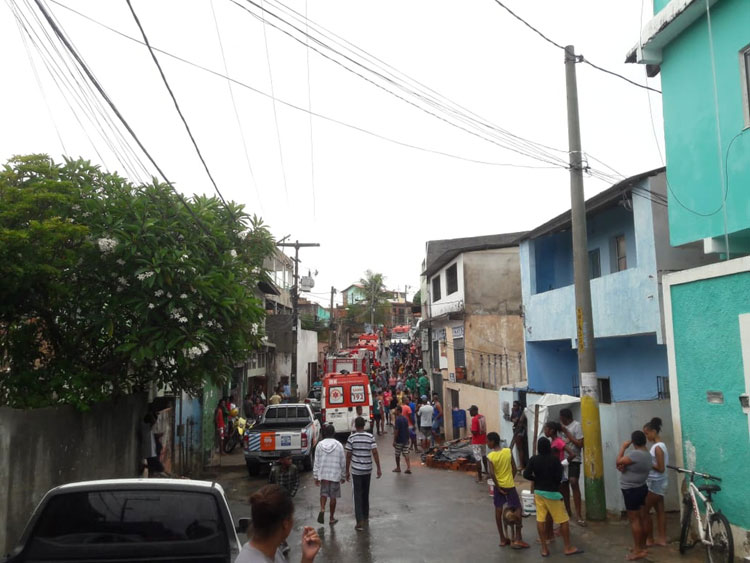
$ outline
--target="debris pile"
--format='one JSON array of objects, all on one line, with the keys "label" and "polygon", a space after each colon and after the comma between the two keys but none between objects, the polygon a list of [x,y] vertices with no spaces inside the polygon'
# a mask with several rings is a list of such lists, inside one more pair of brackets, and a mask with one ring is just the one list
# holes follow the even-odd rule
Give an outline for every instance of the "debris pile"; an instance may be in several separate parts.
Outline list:
[{"label": "debris pile", "polygon": [[422,455],[422,459],[427,467],[455,470],[468,471],[477,471],[477,462],[479,461],[474,459],[471,445],[471,437],[458,439],[439,445],[434,446]]}]

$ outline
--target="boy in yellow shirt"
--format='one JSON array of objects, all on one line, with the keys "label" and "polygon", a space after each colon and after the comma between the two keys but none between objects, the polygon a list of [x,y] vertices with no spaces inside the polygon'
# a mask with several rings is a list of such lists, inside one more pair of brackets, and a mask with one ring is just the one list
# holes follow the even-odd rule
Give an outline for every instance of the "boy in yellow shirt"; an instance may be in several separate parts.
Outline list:
[{"label": "boy in yellow shirt", "polygon": [[[490,466],[490,472],[494,485],[494,502],[496,523],[500,537],[500,546],[504,547],[509,545],[514,549],[528,548],[529,544],[522,540],[521,529],[521,502],[515,487],[514,476],[517,471],[510,448],[500,448],[500,436],[495,432],[489,432],[487,436],[487,445],[491,451],[486,455]],[[504,531],[503,514],[504,508],[512,510],[515,516],[514,537],[510,538],[506,536]]]}]

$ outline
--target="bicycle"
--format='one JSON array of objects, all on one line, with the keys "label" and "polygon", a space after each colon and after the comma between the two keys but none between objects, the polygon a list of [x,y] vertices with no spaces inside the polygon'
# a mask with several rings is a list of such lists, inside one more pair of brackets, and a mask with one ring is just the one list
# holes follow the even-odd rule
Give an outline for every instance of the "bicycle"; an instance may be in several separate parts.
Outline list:
[{"label": "bicycle", "polygon": [[[707,483],[700,485],[695,485],[695,478],[699,477],[707,481],[721,481],[720,478],[707,474],[668,465],[667,467],[676,471],[690,476],[687,490],[683,496],[684,510],[681,526],[679,549],[681,555],[700,542],[706,546],[706,561],[710,563],[734,563],[734,550],[732,532],[727,518],[719,511],[714,510],[712,495],[721,491],[721,486]],[[695,515],[698,531],[698,539],[690,542],[690,529],[693,515]],[[705,516],[701,516],[698,499],[705,505]]]}]

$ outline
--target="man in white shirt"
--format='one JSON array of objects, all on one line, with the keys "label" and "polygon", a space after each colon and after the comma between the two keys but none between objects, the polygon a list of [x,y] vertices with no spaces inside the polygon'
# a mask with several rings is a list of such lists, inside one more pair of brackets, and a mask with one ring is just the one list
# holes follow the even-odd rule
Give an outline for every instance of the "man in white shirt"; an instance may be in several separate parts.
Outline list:
[{"label": "man in white shirt", "polygon": [[560,420],[563,430],[561,437],[573,454],[568,456],[568,479],[569,489],[563,481],[563,493],[567,511],[570,515],[570,491],[572,490],[577,519],[577,523],[581,526],[585,526],[586,523],[582,516],[581,503],[581,494],[579,484],[582,458],[581,457],[581,451],[583,447],[583,433],[581,424],[573,419],[572,412],[569,408],[563,408],[560,412]]},{"label": "man in white shirt", "polygon": [[434,410],[433,406],[428,403],[426,395],[421,396],[421,402],[425,403],[418,409],[419,426],[421,436],[422,448],[426,451],[430,446],[430,442],[432,438],[432,429]]}]

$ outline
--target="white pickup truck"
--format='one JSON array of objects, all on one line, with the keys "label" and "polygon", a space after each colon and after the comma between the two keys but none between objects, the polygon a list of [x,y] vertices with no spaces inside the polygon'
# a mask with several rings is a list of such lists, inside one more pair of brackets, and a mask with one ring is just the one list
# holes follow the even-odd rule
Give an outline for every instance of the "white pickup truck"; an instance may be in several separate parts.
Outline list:
[{"label": "white pickup truck", "polygon": [[253,476],[258,474],[261,468],[279,459],[282,450],[290,452],[293,462],[302,464],[305,470],[312,470],[314,450],[320,437],[320,424],[309,404],[301,403],[268,405],[260,423],[246,430],[243,441],[244,445],[244,454],[249,474]]}]

